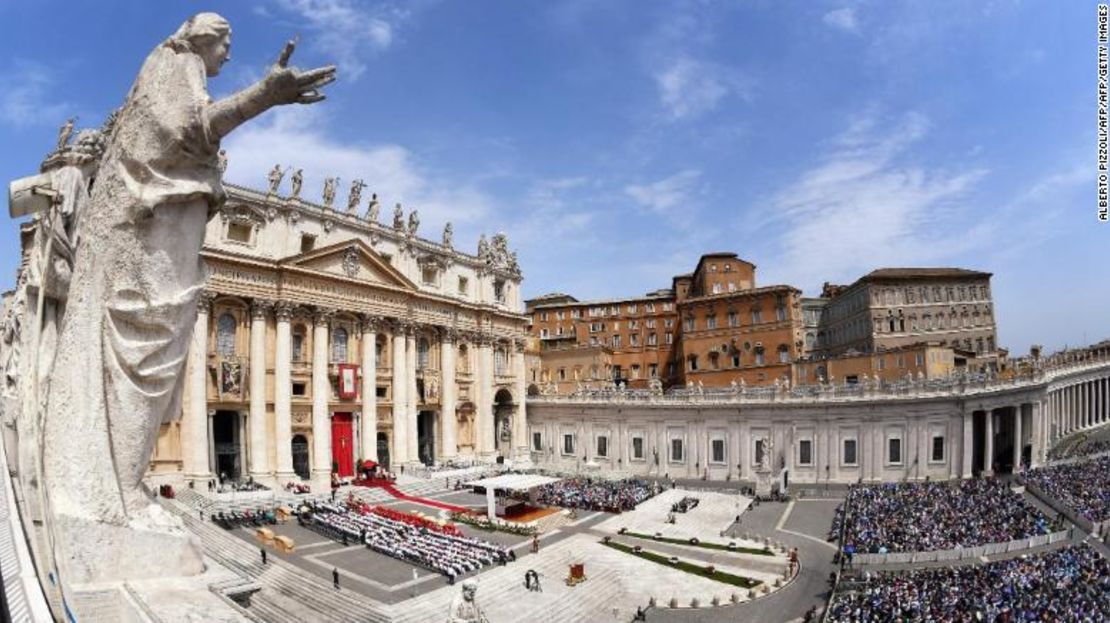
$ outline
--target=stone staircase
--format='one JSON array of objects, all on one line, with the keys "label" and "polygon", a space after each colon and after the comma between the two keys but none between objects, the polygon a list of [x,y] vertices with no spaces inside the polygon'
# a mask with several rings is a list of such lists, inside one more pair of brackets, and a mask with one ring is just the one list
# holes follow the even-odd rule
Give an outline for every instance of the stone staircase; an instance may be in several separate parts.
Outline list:
[{"label": "stone staircase", "polygon": [[176,500],[162,499],[162,505],[182,519],[187,527],[201,542],[204,553],[218,563],[247,580],[257,583],[262,588],[252,596],[248,613],[271,623],[299,623],[304,621],[337,622],[386,622],[390,620],[389,607],[347,590],[337,592],[326,580],[274,557],[270,557],[269,565],[262,565],[256,548],[243,540],[206,521],[201,522],[193,509]]}]

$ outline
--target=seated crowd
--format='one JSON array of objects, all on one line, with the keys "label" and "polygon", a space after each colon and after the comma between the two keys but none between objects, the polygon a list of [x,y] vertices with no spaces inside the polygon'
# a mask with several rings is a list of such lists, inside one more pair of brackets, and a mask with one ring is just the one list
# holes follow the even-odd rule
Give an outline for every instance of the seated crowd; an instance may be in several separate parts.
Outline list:
[{"label": "seated crowd", "polygon": [[986,621],[1049,621],[1090,622],[1110,620],[1110,563],[1090,546],[1080,545],[1037,555],[1016,558],[984,565],[922,569],[910,572],[884,572],[867,581],[858,590],[836,594],[830,606],[827,621],[835,623],[853,623],[897,621],[939,621],[963,623]]},{"label": "seated crowd", "polygon": [[1110,439],[1103,438],[1095,439],[1088,437],[1076,443],[1070,444],[1062,442],[1053,447],[1048,453],[1048,459],[1053,460],[1077,457],[1088,456],[1110,452]]},{"label": "seated crowd", "polygon": [[496,563],[504,564],[516,558],[511,549],[488,542],[464,536],[456,530],[437,531],[427,524],[409,519],[421,519],[411,515],[402,520],[390,509],[375,510],[360,506],[355,508],[320,502],[308,506],[298,517],[298,521],[338,541],[362,543],[374,551],[442,573],[453,583],[457,577]]},{"label": "seated crowd", "polygon": [[1069,464],[1043,467],[1027,471],[1024,475],[1025,482],[1035,487],[1089,521],[1096,523],[1110,519],[1110,456],[1105,456],[1097,459],[1081,461]]},{"label": "seated crowd", "polygon": [[993,479],[975,479],[950,483],[943,482],[892,483],[876,485],[855,485],[850,488],[847,500],[850,511],[848,518],[834,521],[834,530],[839,530],[841,520],[846,522],[845,542],[841,544],[845,551],[864,553],[911,552],[955,549],[1026,538],[1051,532],[1055,527],[1050,520],[1001,481]]},{"label": "seated crowd", "polygon": [[555,506],[617,513],[632,510],[639,504],[653,496],[656,492],[654,485],[645,480],[637,479],[615,480],[611,481],[586,478],[572,478],[541,486],[536,490],[536,501],[547,506]]}]

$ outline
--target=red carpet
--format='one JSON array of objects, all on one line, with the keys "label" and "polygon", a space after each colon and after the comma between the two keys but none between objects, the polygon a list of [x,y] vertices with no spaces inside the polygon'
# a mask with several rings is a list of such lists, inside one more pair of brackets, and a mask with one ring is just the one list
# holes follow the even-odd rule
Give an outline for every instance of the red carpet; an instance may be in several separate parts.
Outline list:
[{"label": "red carpet", "polygon": [[405,493],[391,484],[378,484],[377,486],[383,489],[395,498],[423,505],[447,510],[453,512],[464,512],[468,510],[467,508],[449,504],[430,499],[413,496]]}]

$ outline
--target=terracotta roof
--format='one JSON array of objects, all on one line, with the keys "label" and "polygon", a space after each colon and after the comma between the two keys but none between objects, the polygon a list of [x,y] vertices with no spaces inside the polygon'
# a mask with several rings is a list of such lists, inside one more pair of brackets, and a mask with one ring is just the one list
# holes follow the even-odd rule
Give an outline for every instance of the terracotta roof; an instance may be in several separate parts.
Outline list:
[{"label": "terracotta roof", "polygon": [[902,279],[947,278],[962,277],[966,278],[975,277],[991,277],[991,273],[960,268],[946,267],[915,267],[913,268],[882,268],[872,271],[860,279],[863,280],[888,279]]}]

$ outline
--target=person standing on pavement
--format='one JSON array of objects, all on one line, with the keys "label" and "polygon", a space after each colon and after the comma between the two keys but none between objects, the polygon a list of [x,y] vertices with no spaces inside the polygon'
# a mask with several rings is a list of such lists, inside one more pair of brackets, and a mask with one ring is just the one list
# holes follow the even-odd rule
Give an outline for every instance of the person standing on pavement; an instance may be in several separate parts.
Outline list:
[{"label": "person standing on pavement", "polygon": [[333,579],[333,585],[336,591],[340,589],[339,578],[339,573],[337,568],[333,567],[332,575]]}]

